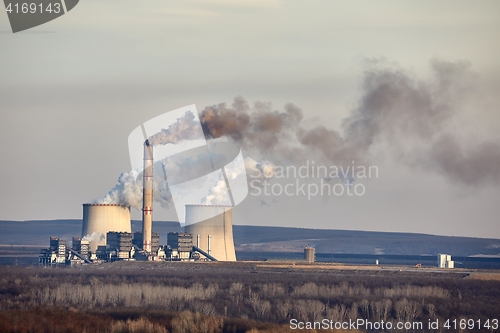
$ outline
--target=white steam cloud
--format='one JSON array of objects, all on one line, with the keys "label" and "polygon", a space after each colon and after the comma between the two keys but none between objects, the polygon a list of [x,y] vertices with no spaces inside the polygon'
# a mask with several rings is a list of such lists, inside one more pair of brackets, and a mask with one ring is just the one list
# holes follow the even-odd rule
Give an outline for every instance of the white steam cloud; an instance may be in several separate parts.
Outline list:
[{"label": "white steam cloud", "polygon": [[[269,179],[274,177],[275,168],[274,164],[268,161],[258,162],[249,157],[246,157],[243,165],[237,164],[236,167],[226,167],[224,169],[228,181],[232,186],[229,188],[245,188],[241,185],[247,186],[250,179]],[[210,190],[209,194],[203,198],[201,204],[208,205],[232,205],[228,197],[228,184],[226,184],[226,180],[222,174]],[[242,177],[243,173],[247,175],[247,177]]]}]

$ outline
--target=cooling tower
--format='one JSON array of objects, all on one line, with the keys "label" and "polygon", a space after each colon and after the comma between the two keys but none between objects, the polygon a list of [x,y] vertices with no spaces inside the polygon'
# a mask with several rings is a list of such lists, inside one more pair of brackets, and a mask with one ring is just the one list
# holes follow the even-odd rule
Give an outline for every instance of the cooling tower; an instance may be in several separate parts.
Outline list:
[{"label": "cooling tower", "polygon": [[186,223],[185,232],[192,234],[193,240],[193,244],[197,244],[200,249],[206,252],[220,261],[236,261],[232,227],[232,207],[228,206],[191,205],[190,205],[186,205]]},{"label": "cooling tower", "polygon": [[90,251],[95,252],[98,246],[102,245],[106,246],[106,234],[111,231],[120,232],[131,232],[131,228],[130,207],[113,204],[83,204],[83,213],[82,238],[85,237],[90,241]]}]

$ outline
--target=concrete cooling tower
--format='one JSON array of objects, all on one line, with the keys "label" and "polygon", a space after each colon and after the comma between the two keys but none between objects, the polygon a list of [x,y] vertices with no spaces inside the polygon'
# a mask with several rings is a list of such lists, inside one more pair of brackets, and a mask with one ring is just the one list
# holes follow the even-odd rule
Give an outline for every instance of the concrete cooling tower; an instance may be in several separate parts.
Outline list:
[{"label": "concrete cooling tower", "polygon": [[185,232],[192,234],[193,240],[193,244],[197,245],[202,250],[214,257],[219,261],[236,261],[233,236],[232,223],[232,207],[228,206],[191,205],[186,205],[186,223]]},{"label": "concrete cooling tower", "polygon": [[106,245],[106,234],[111,231],[120,232],[126,232],[131,233],[131,226],[130,207],[113,204],[83,204],[82,238],[85,237],[90,241],[90,250],[94,253],[99,245]]}]

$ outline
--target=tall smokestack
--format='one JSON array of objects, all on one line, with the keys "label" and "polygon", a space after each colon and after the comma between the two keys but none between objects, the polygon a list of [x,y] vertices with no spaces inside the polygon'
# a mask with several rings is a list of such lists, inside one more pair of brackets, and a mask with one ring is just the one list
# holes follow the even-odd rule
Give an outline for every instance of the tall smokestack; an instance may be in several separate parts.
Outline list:
[{"label": "tall smokestack", "polygon": [[147,252],[151,252],[152,228],[152,214],[153,192],[153,148],[148,139],[144,143],[144,150],[143,191],[143,205],[142,226],[143,246],[143,250]]}]

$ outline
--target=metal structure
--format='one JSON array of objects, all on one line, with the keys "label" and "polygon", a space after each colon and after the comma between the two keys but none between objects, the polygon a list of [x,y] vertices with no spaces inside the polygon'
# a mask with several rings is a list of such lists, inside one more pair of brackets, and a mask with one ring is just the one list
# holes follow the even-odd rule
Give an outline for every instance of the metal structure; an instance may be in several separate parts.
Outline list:
[{"label": "metal structure", "polygon": [[153,194],[153,148],[150,144],[148,139],[144,143],[143,177],[143,190],[142,227],[143,243],[142,248],[145,252],[150,253],[152,252],[152,216]]},{"label": "metal structure", "polygon": [[90,250],[89,246],[90,244],[88,240],[82,240],[82,238],[78,237],[73,237],[72,242],[72,249],[78,253],[83,257],[88,259],[90,256]]},{"label": "metal structure", "polygon": [[186,223],[185,232],[192,234],[192,242],[202,251],[219,261],[236,261],[233,236],[232,223],[232,207],[228,206],[198,205],[186,205]]},{"label": "metal structure", "polygon": [[83,214],[82,233],[81,237],[89,241],[90,251],[95,252],[98,246],[106,246],[106,234],[111,231],[120,232],[131,232],[130,207],[116,204],[83,204]]},{"label": "metal structure", "polygon": [[195,246],[192,247],[193,252],[192,252],[194,257],[195,254],[201,254],[206,258],[211,261],[219,261],[214,257],[212,256],[208,253]]}]

